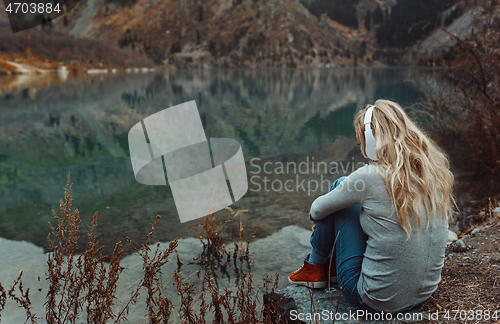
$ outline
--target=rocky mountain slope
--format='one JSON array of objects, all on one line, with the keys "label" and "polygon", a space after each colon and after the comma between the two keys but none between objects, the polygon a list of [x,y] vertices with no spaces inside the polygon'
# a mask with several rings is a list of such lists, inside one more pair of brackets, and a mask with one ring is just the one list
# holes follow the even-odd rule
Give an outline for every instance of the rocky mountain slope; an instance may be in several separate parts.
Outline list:
[{"label": "rocky mountain slope", "polygon": [[340,33],[332,32],[332,23],[328,18],[319,19],[313,15],[298,1],[286,0],[194,0],[172,1],[139,0],[129,7],[100,0],[83,0],[79,7],[69,13],[67,19],[56,22],[55,27],[78,37],[89,37],[105,39],[118,44],[122,47],[129,47],[145,53],[158,63],[166,63],[177,68],[192,67],[221,67],[225,68],[272,67],[318,67],[341,66],[366,66],[372,64],[370,52],[362,42],[349,39]]},{"label": "rocky mountain slope", "polygon": [[[391,26],[403,15],[410,14],[408,0],[358,0],[348,5],[340,1],[307,0],[137,0],[82,0],[75,8],[48,24],[35,28],[38,33],[50,37],[67,37],[100,41],[104,45],[92,44],[94,58],[85,58],[87,62],[112,67],[117,65],[115,57],[119,56],[119,49],[127,53],[120,62],[132,61],[130,52],[136,53],[158,65],[174,69],[191,68],[283,68],[373,66],[412,64],[413,58],[404,57],[409,48],[387,48],[380,45],[380,36],[394,38],[387,30],[394,30]],[[28,30],[11,36],[6,42],[22,44],[21,51],[27,43],[26,38],[40,38]],[[457,12],[450,9],[449,4],[442,5],[449,12],[440,12],[436,14],[444,24],[457,17]],[[16,51],[8,46],[0,46],[0,53]],[[339,12],[345,12],[347,18],[339,20]],[[6,25],[5,17],[0,17],[0,25]],[[419,19],[428,19],[420,13]],[[427,46],[422,40],[418,46]],[[128,62],[119,65],[131,66]],[[112,56],[110,47],[114,47]],[[68,38],[68,43],[75,43]]]},{"label": "rocky mountain slope", "polygon": [[[444,29],[436,29],[427,37],[418,42],[413,46],[407,55],[410,59],[408,60],[411,62],[418,58],[420,61],[430,61],[440,57],[448,48],[456,43],[454,36],[464,39],[470,35],[471,30],[471,26],[474,26],[477,19],[477,11],[472,8],[464,13]],[[456,8],[459,6],[457,5],[452,8]]]}]

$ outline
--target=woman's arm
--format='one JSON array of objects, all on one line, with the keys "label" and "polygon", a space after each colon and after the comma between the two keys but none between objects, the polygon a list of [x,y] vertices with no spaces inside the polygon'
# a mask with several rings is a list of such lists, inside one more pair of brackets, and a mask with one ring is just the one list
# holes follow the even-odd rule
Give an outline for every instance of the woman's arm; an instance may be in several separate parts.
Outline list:
[{"label": "woman's arm", "polygon": [[365,194],[367,186],[366,173],[359,171],[364,168],[360,168],[351,174],[341,182],[335,189],[324,195],[319,197],[312,203],[310,211],[310,217],[312,221],[317,221],[329,215],[334,212],[347,207],[358,204],[362,204]]}]

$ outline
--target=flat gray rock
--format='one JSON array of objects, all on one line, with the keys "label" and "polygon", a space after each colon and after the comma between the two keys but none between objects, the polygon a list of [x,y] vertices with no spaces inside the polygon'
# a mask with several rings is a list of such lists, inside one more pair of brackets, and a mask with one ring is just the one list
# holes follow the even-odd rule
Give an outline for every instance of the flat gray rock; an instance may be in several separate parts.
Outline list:
[{"label": "flat gray rock", "polygon": [[[295,226],[288,226],[270,236],[250,243],[251,274],[255,293],[262,284],[262,278],[266,276],[274,278],[276,273],[280,274],[278,289],[289,297],[294,299],[297,306],[297,319],[314,316],[314,313],[320,312],[319,323],[332,323],[331,318],[336,318],[336,323],[359,323],[361,318],[342,296],[336,311],[339,294],[338,285],[328,289],[316,289],[312,291],[305,287],[289,285],[287,278],[289,273],[299,268],[311,247],[309,241],[311,231]],[[48,288],[46,277],[47,267],[47,256],[43,253],[43,249],[27,242],[14,241],[0,238],[0,281],[8,290],[23,269],[23,287],[30,287],[30,296],[34,313],[40,318],[38,323],[45,323],[44,303]],[[123,258],[120,265],[125,268],[120,277],[116,294],[122,304],[118,303],[116,313],[128,299],[132,290],[143,275],[142,258],[135,254]],[[180,239],[177,249],[180,259],[184,264],[181,270],[181,276],[191,282],[200,282],[197,274],[199,267],[189,263],[202,252],[202,245],[197,238]],[[175,305],[171,319],[172,323],[178,321],[179,297],[175,289],[172,274],[176,267],[176,253],[169,255],[169,261],[162,269],[162,282],[166,289],[166,295]],[[2,323],[23,323],[26,319],[25,312],[9,299],[1,315]],[[142,294],[136,305],[131,307],[128,318],[132,323],[146,323],[145,291],[141,290]],[[219,289],[229,288],[235,293],[235,283],[233,278],[229,281],[225,279],[219,280]],[[82,312],[76,323],[86,323],[86,316]],[[229,242],[225,247],[231,252],[234,246]],[[167,249],[169,242],[160,244],[161,249]],[[387,321],[368,321],[375,323],[387,323]],[[311,306],[311,292],[314,302]],[[151,245],[151,250],[155,249],[156,245]],[[205,322],[210,323],[210,315]]]},{"label": "flat gray rock", "polygon": [[450,243],[454,242],[458,240],[458,237],[456,233],[450,230],[448,232],[448,242]]},{"label": "flat gray rock", "polygon": [[339,294],[339,289],[338,285],[331,286],[330,289],[312,289],[302,286],[291,285],[280,291],[284,297],[294,299],[296,308],[297,309],[289,311],[290,319],[299,323],[306,323],[329,324],[334,322],[339,323],[353,324],[358,323],[375,323],[373,324],[402,322],[407,323],[421,321],[428,319],[429,315],[425,313],[411,312],[396,314],[381,313],[377,314],[367,314],[361,310],[356,310],[348,304],[344,297]]},{"label": "flat gray rock", "polygon": [[[272,280],[279,273],[278,289],[285,288],[288,284],[287,275],[301,266],[305,257],[310,250],[309,238],[312,231],[295,226],[288,226],[270,236],[250,243],[250,252],[251,270],[254,292],[263,284],[262,278],[269,276]],[[30,297],[32,304],[32,311],[40,318],[37,323],[45,323],[45,310],[44,305],[49,283],[46,279],[47,265],[47,255],[43,254],[43,249],[29,242],[9,240],[0,237],[0,281],[7,291],[23,269],[22,283],[25,288],[30,288]],[[130,294],[143,274],[142,264],[143,260],[139,255],[133,254],[122,258],[121,265],[124,269],[120,276],[116,295],[120,301],[115,309],[117,312],[129,298]],[[177,251],[183,266],[181,270],[181,277],[189,281],[199,284],[202,280],[198,278],[199,266],[189,263],[202,252],[203,246],[198,238],[185,238],[178,241]],[[166,289],[166,295],[175,305],[171,320],[178,321],[178,307],[180,300],[174,286],[173,270],[177,269],[175,252],[169,256],[169,261],[162,269],[162,282]],[[26,316],[24,310],[8,298],[7,303],[1,314],[2,323],[24,323]],[[131,307],[128,318],[132,322],[146,323],[145,291],[141,289],[141,296],[136,304]],[[228,288],[236,292],[234,278],[229,281],[225,279],[219,279],[219,289]],[[82,311],[76,323],[86,323],[86,316]],[[168,248],[169,242],[164,242],[159,244],[162,250]],[[226,247],[232,254],[234,243],[227,243]],[[157,245],[153,244],[149,246],[154,251]],[[232,267],[228,270],[232,274]],[[210,322],[209,316],[206,322]],[[248,272],[245,266],[244,271]]]}]

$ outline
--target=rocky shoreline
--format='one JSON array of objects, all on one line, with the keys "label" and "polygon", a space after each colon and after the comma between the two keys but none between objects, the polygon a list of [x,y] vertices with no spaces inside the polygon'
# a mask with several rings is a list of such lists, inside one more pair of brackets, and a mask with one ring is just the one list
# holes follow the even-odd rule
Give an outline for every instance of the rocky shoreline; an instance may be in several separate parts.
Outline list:
[{"label": "rocky shoreline", "polygon": [[[287,313],[293,323],[308,323],[308,317],[317,316],[317,323],[331,323],[335,320],[344,323],[358,323],[368,316],[355,311],[340,295],[338,285],[332,285],[328,288],[311,290],[305,287],[289,285],[287,275],[296,269],[310,249],[310,230],[291,225],[268,237],[254,241],[250,244],[251,264],[255,287],[259,286],[260,279],[279,272],[278,293],[282,294],[281,310],[283,314]],[[480,226],[461,233],[449,232],[449,240],[440,288],[424,305],[404,315],[401,322],[424,322],[445,308],[441,306],[435,306],[436,302],[448,297],[442,290],[444,284],[459,280],[465,270],[469,270],[464,263],[489,269],[485,275],[493,278],[500,273],[500,250],[497,245],[499,239],[498,230],[500,223],[500,206],[489,211],[488,220]],[[45,278],[46,266],[46,256],[41,248],[27,242],[9,240],[0,238],[1,244],[4,248],[0,251],[0,258],[3,262],[0,271],[3,285],[8,287],[18,275],[23,270],[23,285],[30,288],[33,311],[37,314],[43,314],[43,305],[48,286],[48,282],[39,278]],[[196,280],[196,265],[187,263],[201,252],[201,244],[197,238],[180,239],[177,251],[186,265],[182,273],[184,277]],[[125,269],[121,277],[117,296],[126,297],[131,286],[142,270],[140,257],[134,254],[124,258],[121,264]],[[8,322],[18,322],[25,319],[24,312],[9,300],[1,317]],[[139,320],[143,318],[144,302],[142,298],[131,311],[129,319]],[[168,274],[173,271],[175,264],[172,259],[163,270],[165,287],[171,287],[172,278]],[[369,323],[387,323],[387,318],[372,318]],[[233,288],[234,282],[224,282],[224,287]],[[169,295],[174,301],[175,291],[169,291]],[[453,274],[454,268],[458,265],[460,269]],[[492,289],[490,295],[494,295],[496,290]],[[498,295],[491,298],[500,298]]]},{"label": "rocky shoreline", "polygon": [[109,66],[102,64],[98,64],[98,67],[84,62],[77,62],[73,61],[69,64],[64,64],[58,61],[48,61],[35,56],[11,55],[0,54],[0,76],[4,75],[8,76],[23,75],[38,75],[50,73],[55,73],[59,75],[64,79],[70,74],[79,74],[83,73],[94,74],[98,73],[137,72],[150,72],[159,71],[161,68],[141,67],[123,67]]}]

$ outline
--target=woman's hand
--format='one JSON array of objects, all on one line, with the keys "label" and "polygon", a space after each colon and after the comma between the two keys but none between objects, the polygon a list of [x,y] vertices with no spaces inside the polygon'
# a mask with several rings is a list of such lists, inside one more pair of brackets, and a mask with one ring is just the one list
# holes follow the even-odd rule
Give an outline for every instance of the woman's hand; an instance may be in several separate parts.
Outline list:
[{"label": "woman's hand", "polygon": [[316,223],[314,223],[314,226],[313,224],[312,228],[313,233],[316,228]]}]

